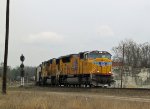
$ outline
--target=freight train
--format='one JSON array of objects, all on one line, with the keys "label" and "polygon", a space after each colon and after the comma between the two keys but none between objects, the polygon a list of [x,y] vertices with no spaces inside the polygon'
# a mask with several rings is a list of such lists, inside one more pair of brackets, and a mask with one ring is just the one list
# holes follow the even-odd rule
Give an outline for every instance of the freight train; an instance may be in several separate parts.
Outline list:
[{"label": "freight train", "polygon": [[64,56],[62,56],[58,58],[54,58],[44,62],[37,67],[36,78],[36,83],[39,85],[44,85],[49,84],[53,86],[67,86],[67,87],[71,86],[80,87],[84,86],[84,87],[103,86],[112,86],[110,85],[114,82],[113,77],[112,70],[112,64],[111,55],[109,52],[105,51],[100,51],[94,50],[96,51],[91,51],[81,52],[77,54],[72,54]]}]

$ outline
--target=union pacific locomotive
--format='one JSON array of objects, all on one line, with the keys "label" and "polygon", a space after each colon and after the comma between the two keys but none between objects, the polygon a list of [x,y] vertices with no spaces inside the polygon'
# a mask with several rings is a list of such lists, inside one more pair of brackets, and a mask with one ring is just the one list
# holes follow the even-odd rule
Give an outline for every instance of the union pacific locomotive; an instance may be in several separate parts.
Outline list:
[{"label": "union pacific locomotive", "polygon": [[39,85],[44,85],[49,84],[53,86],[76,86],[80,87],[83,86],[87,87],[98,86],[109,86],[114,82],[111,69],[112,69],[112,64],[111,55],[109,52],[105,51],[88,51],[84,52],[81,52],[77,54],[72,54],[64,56],[62,56],[56,59],[57,58],[54,58],[44,62],[37,67],[36,78],[36,83]]}]

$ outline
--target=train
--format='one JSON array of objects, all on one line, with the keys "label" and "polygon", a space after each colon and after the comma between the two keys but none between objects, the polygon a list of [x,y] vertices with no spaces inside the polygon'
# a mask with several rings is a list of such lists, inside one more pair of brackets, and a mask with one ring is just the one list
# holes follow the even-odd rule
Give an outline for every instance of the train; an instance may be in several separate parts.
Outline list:
[{"label": "train", "polygon": [[80,87],[84,86],[85,87],[107,86],[111,86],[113,84],[114,80],[113,81],[112,64],[111,55],[110,53],[106,51],[101,51],[95,50],[93,51],[88,51],[82,52],[75,54],[71,54],[59,57],[60,58],[53,58],[47,61],[43,62],[37,67],[36,74],[36,84],[39,85],[46,85],[48,84],[52,86],[65,86],[70,87],[68,86]]}]

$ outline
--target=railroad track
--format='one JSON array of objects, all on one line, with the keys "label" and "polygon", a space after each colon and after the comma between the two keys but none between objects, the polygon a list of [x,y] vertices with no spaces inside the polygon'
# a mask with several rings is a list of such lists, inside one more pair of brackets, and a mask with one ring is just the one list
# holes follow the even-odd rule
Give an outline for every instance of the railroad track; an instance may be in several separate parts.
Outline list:
[{"label": "railroad track", "polygon": [[[128,94],[133,93],[131,94],[138,93],[136,94],[140,93],[145,94],[145,93],[150,95],[150,89],[146,88],[108,88],[94,87],[93,88],[87,87],[66,87],[54,86],[56,87],[52,86],[43,86],[39,88],[43,89],[41,88],[46,88],[46,89],[51,91],[55,91],[62,92],[60,91],[67,92],[89,92],[102,93],[106,92],[107,93],[111,92],[112,93],[130,93]],[[38,86],[37,86],[35,87],[40,87]]]},{"label": "railroad track", "polygon": [[98,88],[100,87],[92,88],[82,88],[66,87],[46,87],[48,91],[55,92],[68,92],[66,93],[70,92],[77,93],[81,93],[96,94],[110,95],[113,96],[121,96],[134,97],[145,98],[149,98],[150,100],[150,89],[133,88]]},{"label": "railroad track", "polygon": [[141,91],[145,90],[150,91],[150,88],[114,88],[108,87],[110,88],[102,87],[73,87],[59,86],[52,86],[46,85],[48,86],[44,85],[46,86],[38,86],[41,87],[45,87],[54,88],[67,89],[81,89],[86,90],[90,89],[90,90],[94,89],[103,90],[141,90]]},{"label": "railroad track", "polygon": [[37,86],[33,84],[32,85],[28,85],[23,87],[18,88],[20,89],[13,88],[10,90],[16,90],[25,91],[23,90],[32,91],[42,91],[43,93],[46,92],[50,92],[67,93],[78,93],[76,94],[82,93],[103,95],[118,96],[127,97],[146,98],[150,99],[150,89],[142,88],[108,88],[92,87],[94,88],[86,87],[87,88],[83,87],[68,87],[52,86]]}]

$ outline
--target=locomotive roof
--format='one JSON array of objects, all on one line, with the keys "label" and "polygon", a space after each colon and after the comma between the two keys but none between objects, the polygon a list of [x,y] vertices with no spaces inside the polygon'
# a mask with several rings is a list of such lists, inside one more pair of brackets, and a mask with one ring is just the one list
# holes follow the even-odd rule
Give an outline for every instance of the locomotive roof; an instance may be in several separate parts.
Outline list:
[{"label": "locomotive roof", "polygon": [[57,58],[53,58],[47,61],[42,62],[42,64],[45,64],[53,60],[54,59],[58,60],[59,59],[66,58],[76,55],[87,53],[99,53],[108,54],[112,55],[108,52],[106,51],[102,51],[95,50],[91,51],[88,51],[80,52],[77,54],[71,54],[63,56],[61,56]]},{"label": "locomotive roof", "polygon": [[101,53],[108,54],[112,55],[110,53],[106,51],[101,51],[96,50],[92,51],[89,51],[81,52],[78,54],[85,53],[95,53],[93,52],[97,53]]},{"label": "locomotive roof", "polygon": [[63,56],[62,56],[57,59],[59,59],[69,57],[76,55],[79,55],[77,54],[71,54]]}]

